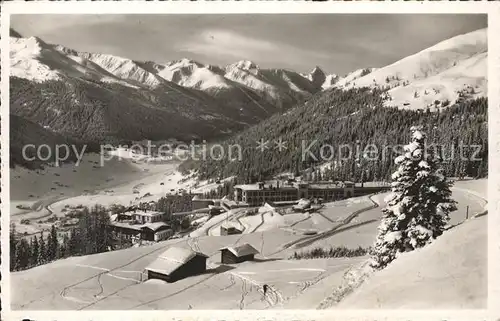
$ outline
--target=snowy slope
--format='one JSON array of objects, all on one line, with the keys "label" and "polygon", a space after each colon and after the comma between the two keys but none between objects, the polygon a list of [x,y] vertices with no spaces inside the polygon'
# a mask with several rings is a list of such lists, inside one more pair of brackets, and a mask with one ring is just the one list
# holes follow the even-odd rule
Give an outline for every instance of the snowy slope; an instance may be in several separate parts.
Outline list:
[{"label": "snowy slope", "polygon": [[[378,68],[361,68],[349,73],[345,76],[337,80],[336,84],[335,82],[335,87],[343,87],[347,88],[351,86],[355,86],[356,84],[356,80],[365,76],[371,73],[377,69]],[[324,87],[327,88],[327,86]]]},{"label": "snowy slope", "polygon": [[425,308],[429,309],[486,308],[487,298],[487,215],[468,221],[444,234],[433,243],[417,251],[405,254],[393,262],[385,269],[377,273],[351,295],[333,308],[362,308],[373,309],[382,307],[386,309],[416,309]]},{"label": "snowy slope", "polygon": [[41,81],[57,79],[61,79],[65,76],[90,78],[96,80],[113,80],[120,81],[115,77],[95,64],[91,63],[72,55],[67,55],[58,51],[55,47],[44,42],[37,37],[23,38],[10,37],[10,55],[11,75],[37,81]]},{"label": "snowy slope", "polygon": [[158,76],[178,84],[182,86],[204,90],[215,89],[228,89],[232,86],[229,81],[219,74],[217,73],[218,69],[211,68],[198,62],[187,59],[180,59],[182,60],[173,61],[165,64],[163,69],[158,72]]},{"label": "snowy slope", "polygon": [[336,82],[340,80],[340,78],[338,75],[334,74],[328,74],[330,75],[326,75],[325,80],[322,85],[322,88],[325,89],[330,87],[334,85]]},{"label": "snowy slope", "polygon": [[308,87],[304,89],[289,77],[286,77],[284,70],[264,70],[259,68],[255,63],[247,61],[240,61],[225,67],[224,77],[251,90],[270,103],[275,105],[279,108],[290,106],[306,97],[315,91],[310,81],[300,75],[296,74],[301,81],[305,81]]},{"label": "snowy slope", "polygon": [[454,66],[438,74],[425,79],[416,81],[406,86],[399,86],[389,91],[391,98],[385,105],[398,106],[404,108],[429,108],[433,110],[442,106],[444,107],[458,101],[461,95],[465,98],[487,97],[487,53],[485,52],[473,56],[458,63]]},{"label": "snowy slope", "polygon": [[442,107],[444,101],[449,100],[451,106],[459,97],[459,92],[463,90],[465,98],[471,97],[486,96],[487,82],[487,29],[481,29],[476,31],[448,39],[415,54],[404,58],[388,66],[375,70],[369,74],[356,79],[355,75],[350,75],[341,80],[335,85],[342,88],[365,87],[387,88],[389,94],[392,99],[387,101],[385,105],[403,108],[421,109],[431,107],[435,104]]},{"label": "snowy slope", "polygon": [[[278,218],[265,214],[261,232],[224,236],[210,236],[210,230],[222,223],[226,215],[214,217],[187,238],[169,240],[149,246],[65,259],[24,271],[11,273],[13,304],[14,309],[28,309],[55,310],[80,308],[91,309],[188,309],[190,305],[193,309],[288,308],[315,308],[342,283],[345,273],[357,268],[367,257],[329,259],[287,260],[291,253],[303,249],[291,248],[292,252],[284,250],[283,245],[303,243],[305,236],[276,226]],[[403,256],[390,265],[386,270],[376,274],[337,307],[344,308],[378,307],[377,297],[382,308],[401,307],[426,307],[459,308],[455,303],[471,308],[484,306],[486,283],[486,215],[468,221],[452,229],[428,247]],[[174,244],[179,247],[196,249],[209,256],[207,273],[187,278],[171,284],[156,282],[140,282],[144,268],[156,258],[158,254]],[[311,246],[329,246],[345,245],[351,248],[362,244],[359,239],[371,236],[372,242],[376,234],[376,224],[366,231],[353,220],[353,225],[335,232],[336,238],[325,242],[317,240]],[[234,269],[226,269],[220,265],[220,247],[249,243],[260,251],[255,261],[234,265]],[[134,174],[125,166],[119,170],[126,175],[119,180],[127,183],[123,187],[113,187],[115,193],[125,193],[140,182],[151,188],[160,189],[159,180],[166,179],[159,167],[156,175],[147,177],[138,172]],[[328,204],[323,214],[332,220],[342,219],[364,204],[351,199]],[[486,180],[457,182],[457,188],[482,192],[486,189]],[[33,175],[17,171],[10,177],[21,176],[24,187],[18,186],[17,194],[25,193],[25,187],[31,188]],[[273,292],[266,303],[259,291],[263,283],[272,286]],[[465,205],[472,204],[473,200],[461,197],[454,192],[454,196],[459,202],[459,211],[463,213]],[[69,200],[50,206],[56,211],[64,204],[88,204],[82,199]],[[380,207],[376,213],[369,211],[359,217],[361,221],[380,218]],[[289,223],[301,221],[300,215],[296,215]],[[383,197],[379,195],[373,199],[381,205]],[[108,170],[116,170],[115,163]],[[86,175],[80,171],[73,175]],[[476,213],[476,209],[471,206],[471,212]],[[19,181],[13,178],[12,185]],[[153,190],[143,189],[141,193]],[[112,196],[100,194],[103,198]]]}]

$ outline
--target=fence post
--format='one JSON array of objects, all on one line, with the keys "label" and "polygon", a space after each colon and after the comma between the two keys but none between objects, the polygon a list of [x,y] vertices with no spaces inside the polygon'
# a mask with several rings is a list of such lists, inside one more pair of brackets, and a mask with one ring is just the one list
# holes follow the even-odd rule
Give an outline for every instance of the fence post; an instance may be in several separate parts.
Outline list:
[{"label": "fence post", "polygon": [[467,205],[466,210],[466,219],[468,219],[469,213],[469,205]]}]

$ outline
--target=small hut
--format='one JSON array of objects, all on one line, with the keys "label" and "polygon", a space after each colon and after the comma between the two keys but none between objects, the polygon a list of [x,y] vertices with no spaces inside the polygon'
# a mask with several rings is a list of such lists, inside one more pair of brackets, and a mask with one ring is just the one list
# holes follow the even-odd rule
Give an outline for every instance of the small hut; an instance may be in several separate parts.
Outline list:
[{"label": "small hut", "polygon": [[159,279],[170,283],[191,276],[192,276],[206,272],[206,261],[208,257],[204,254],[187,249],[175,247],[170,247],[164,252],[152,263],[146,268],[148,279]]},{"label": "small hut", "polygon": [[238,227],[240,226],[230,222],[224,222],[220,227],[220,235],[225,235],[242,234],[242,230]]},{"label": "small hut", "polygon": [[246,261],[250,261],[254,260],[254,255],[260,253],[256,249],[246,242],[245,244],[238,246],[234,247],[225,247],[220,249],[221,253],[221,264],[233,264],[240,263]]}]

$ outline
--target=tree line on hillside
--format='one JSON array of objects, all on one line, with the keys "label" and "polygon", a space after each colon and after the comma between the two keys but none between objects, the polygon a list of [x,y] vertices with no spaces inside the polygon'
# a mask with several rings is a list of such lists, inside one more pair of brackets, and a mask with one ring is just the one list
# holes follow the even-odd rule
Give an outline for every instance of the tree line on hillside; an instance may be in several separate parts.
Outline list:
[{"label": "tree line on hillside", "polygon": [[70,230],[69,233],[65,233],[61,236],[58,235],[57,229],[53,224],[46,240],[42,232],[40,237],[35,236],[29,239],[23,237],[19,239],[16,235],[15,226],[11,225],[10,238],[10,267],[11,271],[17,271],[22,270],[51,262],[58,259],[74,256],[94,254],[109,251],[115,242],[114,237],[109,228],[109,216],[106,209],[102,206],[96,205],[91,209],[83,208],[78,225]]},{"label": "tree line on hillside", "polygon": [[203,194],[203,198],[208,199],[220,199],[224,197],[228,197],[226,198],[232,199],[234,194],[234,186],[238,184],[238,180],[236,179],[232,179],[227,181],[226,181],[220,185],[216,186],[218,187],[214,189],[212,189],[204,193]]},{"label": "tree line on hillside", "polygon": [[[434,112],[418,110],[403,110],[383,106],[382,91],[376,89],[358,88],[345,91],[334,89],[314,95],[308,102],[287,112],[272,117],[223,142],[224,150],[229,150],[229,146],[238,145],[242,147],[242,159],[232,160],[227,157],[217,160],[219,154],[204,161],[189,160],[180,165],[179,169],[185,172],[196,170],[201,179],[236,176],[240,182],[248,183],[269,178],[279,173],[288,172],[300,175],[307,171],[315,170],[318,165],[330,162],[331,166],[321,173],[322,179],[363,181],[388,180],[394,168],[393,160],[400,154],[399,148],[407,143],[409,129],[415,125],[423,125],[428,135],[428,143],[437,145],[446,161],[443,165],[446,175],[461,177],[467,176],[478,177],[487,177],[488,157],[487,98],[463,101],[448,108]],[[261,139],[270,143],[264,153],[256,149],[257,143]],[[364,162],[363,151],[374,151],[372,146],[376,146],[378,153]],[[274,144],[281,138],[286,143],[286,147],[280,151]],[[475,156],[475,145],[481,146],[479,152]],[[350,146],[351,157],[347,148],[341,148],[344,144]],[[480,160],[471,160],[470,156],[474,156]],[[464,157],[458,157],[461,151]]]}]

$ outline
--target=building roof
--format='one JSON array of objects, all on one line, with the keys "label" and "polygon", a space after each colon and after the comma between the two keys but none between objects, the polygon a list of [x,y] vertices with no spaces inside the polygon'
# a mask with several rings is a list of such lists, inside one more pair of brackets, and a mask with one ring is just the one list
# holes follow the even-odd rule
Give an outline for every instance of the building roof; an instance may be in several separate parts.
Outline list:
[{"label": "building roof", "polygon": [[111,225],[128,229],[135,230],[139,232],[144,228],[149,228],[154,231],[155,231],[162,227],[162,226],[166,226],[170,227],[170,225],[164,222],[159,222],[140,224],[132,224],[121,222],[117,222],[113,221],[112,223],[111,221]]},{"label": "building roof", "polygon": [[221,199],[221,204],[224,204],[229,207],[233,206],[237,206],[241,203],[243,202],[237,202],[233,200],[227,199],[229,198],[223,197],[225,198]]},{"label": "building roof", "polygon": [[202,253],[194,251],[190,249],[175,247],[169,247],[166,251],[159,255],[159,257],[148,266],[145,268],[148,270],[168,275],[172,273],[186,263],[196,256],[201,256],[206,258],[209,257]]},{"label": "building roof", "polygon": [[284,190],[295,190],[296,188],[292,186],[287,185],[283,182],[279,182],[279,188],[278,186],[278,182],[276,181],[269,181],[264,184],[263,189],[259,188],[259,184],[249,184],[235,185],[234,188],[243,190],[247,191],[262,190],[269,190],[273,189]]},{"label": "building roof", "polygon": [[215,199],[208,198],[204,198],[200,196],[196,195],[192,198],[192,201],[206,201],[204,202],[208,201],[213,202],[214,200]]},{"label": "building roof", "polygon": [[344,188],[344,186],[340,184],[330,183],[312,183],[314,184],[310,184],[309,187],[311,189],[334,189],[343,190]]},{"label": "building roof", "polygon": [[161,228],[164,227],[170,227],[170,225],[164,222],[155,222],[153,223],[147,223],[142,225],[141,229],[144,228],[148,228],[154,231],[156,231]]},{"label": "building roof", "polygon": [[256,254],[260,253],[254,247],[247,243],[235,247],[234,246],[221,248],[220,251],[224,250],[228,250],[236,256],[239,257],[249,255]]}]

